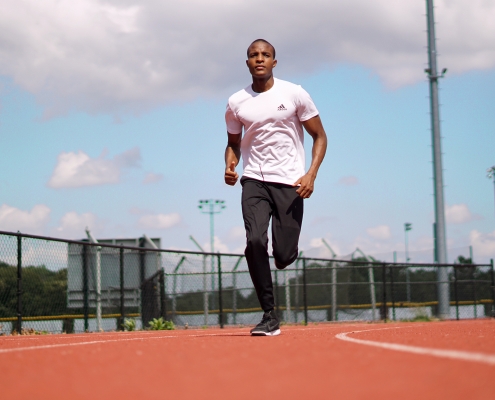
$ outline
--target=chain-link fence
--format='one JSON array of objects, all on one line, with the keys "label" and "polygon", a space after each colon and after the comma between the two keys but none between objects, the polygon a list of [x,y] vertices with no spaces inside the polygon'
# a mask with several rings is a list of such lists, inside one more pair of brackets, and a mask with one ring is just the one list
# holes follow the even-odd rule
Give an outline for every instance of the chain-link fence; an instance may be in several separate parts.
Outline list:
[{"label": "chain-link fence", "polygon": [[[258,323],[262,314],[243,255],[185,252],[56,239],[0,231],[0,334],[26,331],[43,332],[71,332],[122,330],[126,325],[137,329],[148,328],[150,319],[162,317],[180,326],[249,325]],[[348,261],[301,257],[285,270],[272,269],[277,312],[281,321],[289,323],[332,321],[426,320],[435,317],[438,306],[438,268],[448,268],[450,297],[450,318],[455,319],[493,317],[495,293],[493,260],[490,264],[415,264],[371,262],[364,258]]]}]

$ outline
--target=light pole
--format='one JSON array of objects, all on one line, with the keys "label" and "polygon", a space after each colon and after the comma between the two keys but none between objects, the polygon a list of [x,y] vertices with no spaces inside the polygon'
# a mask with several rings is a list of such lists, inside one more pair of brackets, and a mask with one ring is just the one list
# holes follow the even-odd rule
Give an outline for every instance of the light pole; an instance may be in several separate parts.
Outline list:
[{"label": "light pole", "polygon": [[[425,71],[428,75],[430,91],[430,102],[432,147],[434,194],[435,226],[436,253],[438,264],[447,264],[447,253],[445,217],[441,142],[438,88],[438,82],[444,75],[447,70],[445,67],[439,75],[437,68],[437,54],[435,32],[433,0],[426,0],[428,48],[428,55],[429,67]],[[440,266],[437,270],[438,292],[438,315],[440,319],[448,319],[450,314],[450,302],[448,269]]]},{"label": "light pole", "polygon": [[494,197],[495,195],[495,165],[488,169],[487,170],[487,176],[490,180],[491,179],[493,178],[494,188]]},{"label": "light pole", "polygon": [[[200,200],[198,207],[202,213],[210,215],[210,252],[214,254],[214,214],[220,213],[222,209],[226,207],[223,200],[215,200],[209,199],[207,200]],[[215,289],[215,281],[214,274],[215,270],[214,259],[213,254],[211,256],[212,289],[213,292]]]},{"label": "light pole", "polygon": [[[406,263],[409,263],[410,259],[409,257],[408,246],[408,231],[412,230],[412,224],[410,223],[406,223],[404,224],[405,236],[405,249]],[[406,267],[406,284],[407,302],[411,302],[410,278],[410,274],[409,267]]]}]

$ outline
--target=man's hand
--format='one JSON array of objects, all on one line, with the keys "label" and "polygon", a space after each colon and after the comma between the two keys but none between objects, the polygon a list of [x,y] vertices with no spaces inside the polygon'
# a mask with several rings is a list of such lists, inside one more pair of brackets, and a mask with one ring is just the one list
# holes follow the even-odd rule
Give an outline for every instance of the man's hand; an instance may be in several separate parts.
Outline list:
[{"label": "man's hand", "polygon": [[241,156],[240,151],[240,147],[242,134],[232,134],[227,132],[228,136],[228,141],[227,146],[225,152],[225,163],[226,167],[224,177],[225,183],[231,186],[235,185],[238,179],[238,175],[235,171],[235,167],[239,162]]},{"label": "man's hand", "polygon": [[316,176],[315,176],[311,174],[307,173],[296,181],[293,185],[295,188],[295,186],[299,186],[299,187],[296,191],[301,198],[305,199],[310,197],[314,190],[314,183]]},{"label": "man's hand", "polygon": [[225,174],[224,176],[226,185],[227,184],[233,186],[235,185],[238,179],[238,175],[235,171],[235,163],[233,160],[229,167],[225,170]]}]

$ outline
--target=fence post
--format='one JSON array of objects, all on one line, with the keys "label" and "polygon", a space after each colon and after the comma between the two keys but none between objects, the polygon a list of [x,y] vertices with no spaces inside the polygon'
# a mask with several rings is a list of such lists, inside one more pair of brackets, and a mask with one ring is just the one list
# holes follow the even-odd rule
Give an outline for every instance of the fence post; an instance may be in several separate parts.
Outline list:
[{"label": "fence post", "polygon": [[387,321],[387,313],[386,292],[386,269],[385,264],[382,264],[382,269],[383,289],[383,305],[382,303],[383,311],[383,315],[384,323],[388,322]]},{"label": "fence post", "polygon": [[16,329],[19,334],[21,333],[22,325],[22,237],[17,235],[17,324]]},{"label": "fence post", "polygon": [[146,278],[145,264],[145,260],[146,254],[144,250],[140,250],[139,253],[139,257],[140,261],[139,265],[140,279],[140,284],[142,284]]},{"label": "fence post", "polygon": [[89,330],[89,323],[88,319],[89,307],[89,300],[88,269],[88,262],[87,245],[83,245],[82,253],[82,257],[83,291],[83,303],[84,325],[84,330],[85,332]]},{"label": "fence post", "polygon": [[476,280],[475,276],[476,268],[477,267],[472,267],[473,269],[473,280],[472,278],[473,285],[473,289],[474,307],[474,318],[477,319],[477,301]]},{"label": "fence post", "polygon": [[291,310],[290,291],[290,287],[289,283],[288,272],[284,270],[284,276],[285,292],[286,312],[286,316],[287,322],[291,323],[292,318],[291,317]]},{"label": "fence post", "polygon": [[160,293],[161,313],[161,317],[165,320],[167,319],[166,304],[165,280],[165,272],[162,268],[159,275]]},{"label": "fence post", "polygon": [[459,309],[458,290],[458,269],[456,265],[454,265],[454,293],[455,297],[456,315],[456,319],[459,320]]},{"label": "fence post", "polygon": [[308,314],[307,295],[307,289],[306,284],[307,286],[306,277],[306,260],[307,259],[303,258],[303,295],[304,311],[305,325],[309,324],[308,323]]},{"label": "fence post", "polygon": [[220,328],[224,328],[223,314],[222,283],[222,279],[221,260],[221,256],[217,254],[218,272],[218,289],[219,309],[219,322]]},{"label": "fence post", "polygon": [[396,321],[395,302],[394,284],[393,271],[393,266],[391,266],[389,267],[390,275],[391,293],[392,308],[393,314],[393,320]]},{"label": "fence post", "polygon": [[120,247],[119,261],[120,283],[120,324],[119,328],[120,330],[124,330],[125,308],[124,275],[124,249]]},{"label": "fence post", "polygon": [[203,256],[203,290],[204,290],[203,294],[203,298],[204,320],[204,325],[206,326],[208,325],[209,313],[209,294],[207,286],[207,281],[208,279],[206,263],[207,262],[206,257],[208,256],[204,255]]},{"label": "fence post", "polygon": [[295,318],[295,323],[298,323],[298,314],[300,310],[299,288],[299,281],[300,281],[298,272],[299,272],[298,268],[300,259],[300,254],[297,260],[296,259],[295,272]]},{"label": "fence post", "polygon": [[369,265],[368,269],[368,273],[370,289],[370,297],[372,308],[372,316],[374,322],[376,319],[376,296],[375,289],[374,274],[373,267]]},{"label": "fence post", "polygon": [[233,294],[232,299],[232,306],[233,320],[233,324],[236,325],[237,323],[237,275],[236,277],[237,272],[234,270],[232,274],[233,287],[232,294]]},{"label": "fence post", "polygon": [[279,292],[278,277],[277,270],[274,271],[275,279],[275,310],[278,318],[280,319],[280,315],[279,296]]},{"label": "fence post", "polygon": [[493,259],[490,260],[491,268],[491,278],[492,298],[492,317],[495,318],[495,278],[494,267],[494,263]]},{"label": "fence post", "polygon": [[331,294],[332,298],[331,305],[331,319],[332,321],[336,321],[338,316],[337,311],[337,270],[334,262],[330,263],[331,267],[332,281]]},{"label": "fence post", "polygon": [[140,247],[144,249],[139,251],[139,265],[140,281],[140,285],[142,285],[146,278],[146,251],[144,250],[145,246],[145,237],[141,238],[140,237],[139,246]]}]

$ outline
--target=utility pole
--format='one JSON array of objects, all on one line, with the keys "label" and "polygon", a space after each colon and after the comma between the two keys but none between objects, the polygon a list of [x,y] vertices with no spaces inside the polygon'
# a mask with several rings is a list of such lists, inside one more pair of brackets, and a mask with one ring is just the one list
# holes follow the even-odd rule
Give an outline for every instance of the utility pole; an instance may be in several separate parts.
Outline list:
[{"label": "utility pole", "polygon": [[[406,264],[410,262],[408,247],[408,231],[412,230],[412,224],[410,223],[406,223],[404,224],[405,236],[405,250]],[[406,268],[406,289],[407,301],[411,303],[411,296],[410,275],[410,269],[407,265]]]},{"label": "utility pole", "polygon": [[[210,215],[210,252],[214,254],[214,214],[219,214],[222,209],[226,208],[225,201],[221,200],[214,200],[211,199],[207,200],[200,200],[198,207],[202,213]],[[211,287],[213,292],[215,289],[215,264],[213,255],[211,255],[211,263],[212,283]]]},{"label": "utility pole", "polygon": [[[206,255],[203,254],[203,292],[204,314],[204,326],[207,326],[208,324],[209,304],[209,300],[207,286],[207,276],[206,259]],[[202,253],[205,253],[204,250],[192,235],[189,235],[190,239],[199,249]]]},{"label": "utility pole", "polygon": [[[438,75],[437,68],[437,57],[434,20],[433,0],[426,0],[428,43],[428,52],[429,68],[425,70],[429,80],[431,124],[432,138],[433,169],[434,191],[434,198],[436,241],[436,252],[438,259],[438,264],[447,264],[447,259],[446,236],[445,221],[444,198],[441,145],[438,90],[438,79],[444,76],[447,69],[443,69],[441,75]],[[448,319],[450,314],[448,270],[444,267],[437,267],[438,296],[438,317],[441,319]]]}]

